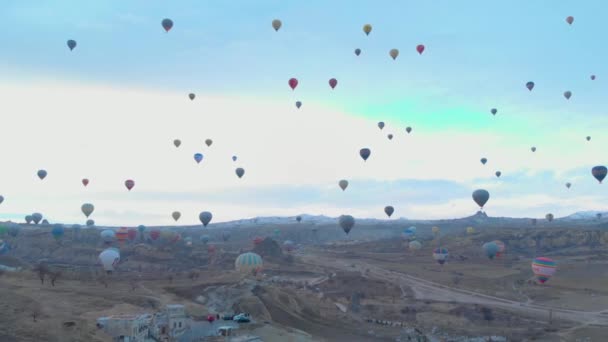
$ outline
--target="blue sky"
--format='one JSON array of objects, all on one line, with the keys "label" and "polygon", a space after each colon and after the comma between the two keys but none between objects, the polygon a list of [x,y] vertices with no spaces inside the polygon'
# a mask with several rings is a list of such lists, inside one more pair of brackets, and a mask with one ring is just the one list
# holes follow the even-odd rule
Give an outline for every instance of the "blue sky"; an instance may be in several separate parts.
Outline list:
[{"label": "blue sky", "polygon": [[[248,145],[271,150],[266,157],[254,151],[244,156],[249,176],[273,163],[284,162],[274,170],[301,175],[272,178],[239,190],[175,189],[169,185],[141,189],[156,199],[181,197],[194,202],[197,193],[227,204],[247,202],[246,198],[256,197],[264,214],[300,213],[298,206],[313,211],[335,205],[330,213],[350,210],[372,216],[363,208],[375,202],[382,208],[388,201],[443,205],[492,180],[493,173],[500,168],[506,187],[500,190],[504,199],[519,196],[527,189],[529,195],[561,196],[561,190],[544,190],[535,184],[562,184],[571,179],[579,179],[590,192],[577,192],[559,206],[564,214],[587,207],[570,205],[592,192],[588,168],[603,163],[601,146],[607,143],[600,128],[608,124],[604,113],[608,52],[601,33],[608,31],[603,15],[608,6],[600,1],[571,2],[533,1],[347,1],[109,1],[5,1],[0,7],[0,18],[8,28],[0,35],[2,86],[20,96],[44,93],[44,89],[55,88],[54,97],[38,97],[40,109],[15,102],[0,107],[3,113],[18,113],[23,123],[35,121],[54,130],[29,137],[11,137],[19,140],[14,153],[39,153],[39,164],[51,164],[53,156],[67,162],[74,156],[66,152],[67,141],[58,146],[48,142],[58,135],[74,137],[97,153],[74,167],[95,164],[94,172],[100,176],[118,171],[103,168],[115,158],[123,160],[124,169],[135,170],[145,164],[162,173],[171,151],[147,155],[144,149],[189,132],[228,138],[245,129],[258,131],[242,141],[231,140],[229,155]],[[419,145],[402,141],[400,147],[385,147],[403,160],[380,162],[365,171],[342,166],[356,161],[358,148],[372,144],[374,159],[389,130],[403,140],[405,126],[413,126]],[[332,151],[327,150],[321,166],[305,166],[306,172],[292,171],[305,163],[315,163],[311,153],[325,148],[298,143],[293,131],[310,124],[310,133],[300,137],[333,144],[333,136],[350,136]],[[326,189],[335,181],[351,177],[361,181],[351,189],[353,200],[340,200]],[[445,175],[424,168],[439,164],[424,159],[439,159],[442,152],[448,152],[445,169],[457,175]],[[117,145],[113,147],[102,137],[88,139],[102,122]],[[305,117],[287,120],[280,113],[294,113],[294,101],[303,100]],[[219,114],[248,122],[240,127],[222,127]],[[412,207],[400,216],[422,217],[434,211]],[[103,101],[107,115],[82,117]],[[23,206],[9,210],[21,214],[27,204],[38,200],[17,193]],[[189,109],[184,103],[188,92],[197,93],[196,109]],[[170,17],[176,25],[166,34],[159,22]],[[102,201],[115,190],[106,187],[92,196]],[[486,171],[479,171],[478,159],[484,156],[491,159]],[[121,120],[132,120],[138,131],[120,128]],[[466,153],[467,170],[456,157],[459,147]],[[542,209],[521,214],[539,215],[555,201],[550,197]],[[270,25],[274,18],[282,19],[283,27],[276,33]],[[334,165],[331,153],[352,154],[354,160],[337,158]],[[293,92],[286,81],[295,76],[301,84]],[[401,50],[395,62],[387,54],[392,47]],[[67,38],[79,42],[74,52],[66,47]],[[331,91],[326,81],[334,76],[340,83]],[[530,159],[529,146],[538,146],[538,158]],[[374,27],[369,37],[361,29],[367,22]],[[533,93],[524,88],[527,80],[537,83]],[[84,196],[66,191],[66,202]],[[382,133],[374,125],[382,119],[388,126]],[[458,215],[469,212],[455,204],[457,210],[444,215]],[[422,57],[415,50],[417,43],[427,46]],[[515,207],[504,204],[503,213],[517,213]],[[446,196],[432,196],[439,189],[448,189]],[[571,90],[573,97],[567,102],[561,93]],[[71,219],[71,214],[55,213],[58,219]],[[234,102],[237,115],[224,109]],[[569,14],[576,18],[571,26],[564,21]],[[355,47],[363,50],[359,58],[352,53]],[[291,156],[279,161],[272,153]],[[498,108],[496,117],[489,114],[490,108]],[[586,135],[594,137],[591,143],[583,141]],[[83,90],[79,99],[73,89]],[[153,210],[131,207],[131,211]],[[279,143],[284,150],[272,150]],[[242,215],[256,215],[254,209]]]}]

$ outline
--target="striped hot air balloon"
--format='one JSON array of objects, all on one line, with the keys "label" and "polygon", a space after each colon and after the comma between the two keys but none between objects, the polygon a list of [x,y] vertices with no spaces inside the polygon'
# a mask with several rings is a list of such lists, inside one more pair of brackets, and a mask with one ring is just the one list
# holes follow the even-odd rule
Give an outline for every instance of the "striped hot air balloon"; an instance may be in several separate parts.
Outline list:
[{"label": "striped hot air balloon", "polygon": [[543,284],[549,280],[555,273],[557,269],[557,263],[553,260],[549,258],[545,257],[536,257],[532,262],[531,267],[534,274],[539,282]]},{"label": "striped hot air balloon", "polygon": [[125,227],[121,227],[116,233],[116,240],[120,243],[122,244],[123,243],[128,239],[128,229]]},{"label": "striped hot air balloon", "polygon": [[249,252],[240,255],[236,258],[235,263],[235,268],[239,273],[259,272],[263,267],[263,261],[261,256],[255,253]]},{"label": "striped hot air balloon", "polygon": [[440,248],[436,248],[433,252],[433,258],[441,265],[442,265],[447,261],[449,254],[447,249],[439,247]]}]

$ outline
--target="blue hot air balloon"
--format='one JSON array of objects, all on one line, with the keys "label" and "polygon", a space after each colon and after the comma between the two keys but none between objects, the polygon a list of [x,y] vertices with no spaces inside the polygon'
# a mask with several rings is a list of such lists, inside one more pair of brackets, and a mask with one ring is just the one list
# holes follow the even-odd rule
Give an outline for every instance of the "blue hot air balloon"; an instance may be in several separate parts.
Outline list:
[{"label": "blue hot air balloon", "polygon": [[195,155],[194,153],[194,158],[197,163],[200,163],[203,159],[203,155],[200,153],[196,153]]}]

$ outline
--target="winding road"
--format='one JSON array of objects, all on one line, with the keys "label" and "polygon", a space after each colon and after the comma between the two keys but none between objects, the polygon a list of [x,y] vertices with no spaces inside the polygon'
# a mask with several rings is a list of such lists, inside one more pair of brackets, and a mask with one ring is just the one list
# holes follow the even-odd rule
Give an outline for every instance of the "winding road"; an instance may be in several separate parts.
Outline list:
[{"label": "winding road", "polygon": [[582,311],[565,309],[525,302],[520,302],[444,285],[402,273],[387,270],[358,260],[354,268],[352,261],[347,261],[316,255],[301,256],[303,261],[314,265],[333,268],[345,271],[357,270],[365,277],[392,283],[400,287],[404,285],[410,287],[416,299],[421,300],[430,300],[444,302],[452,302],[483,305],[526,314],[541,319],[545,318],[548,320],[551,311],[554,318],[579,323],[583,325],[602,326],[608,326],[608,310],[598,311]]}]

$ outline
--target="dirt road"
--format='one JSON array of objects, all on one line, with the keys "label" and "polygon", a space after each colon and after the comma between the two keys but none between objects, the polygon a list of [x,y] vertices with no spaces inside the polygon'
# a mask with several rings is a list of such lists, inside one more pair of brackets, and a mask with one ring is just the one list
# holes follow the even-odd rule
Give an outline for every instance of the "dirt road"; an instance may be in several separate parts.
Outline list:
[{"label": "dirt road", "polygon": [[608,326],[608,310],[594,312],[563,309],[526,302],[520,302],[447,286],[409,275],[384,269],[376,266],[359,261],[352,268],[352,261],[344,261],[316,255],[302,256],[304,261],[315,265],[334,268],[345,271],[351,271],[356,270],[366,277],[392,283],[398,286],[406,285],[412,289],[416,299],[484,305],[527,314],[542,320],[548,320],[551,310],[554,318],[575,322],[585,325]]}]

